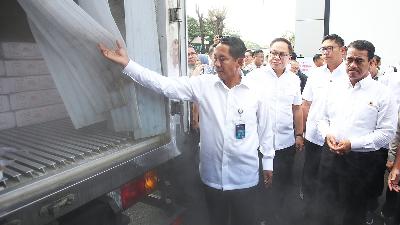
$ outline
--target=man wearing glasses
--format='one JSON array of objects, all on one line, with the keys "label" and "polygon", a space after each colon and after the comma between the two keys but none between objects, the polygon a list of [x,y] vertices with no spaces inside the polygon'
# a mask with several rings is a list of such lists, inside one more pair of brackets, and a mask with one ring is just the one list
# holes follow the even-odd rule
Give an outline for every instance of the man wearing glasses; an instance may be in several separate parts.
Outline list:
[{"label": "man wearing glasses", "polygon": [[214,63],[218,76],[207,74],[201,76],[172,78],[162,76],[141,66],[128,58],[127,54],[118,41],[116,50],[111,50],[100,44],[99,48],[104,57],[124,67],[124,73],[140,84],[166,96],[175,99],[194,101],[199,104],[200,122],[200,176],[204,186],[205,196],[211,222],[211,225],[241,225],[246,224],[255,225],[255,204],[257,189],[257,185],[259,181],[259,161],[257,149],[260,145],[263,156],[263,176],[266,187],[272,183],[272,175],[274,152],[272,144],[273,138],[270,115],[266,101],[259,88],[242,76],[241,67],[243,63],[246,47],[241,39],[233,37],[222,37],[214,52]]},{"label": "man wearing glasses", "polygon": [[317,129],[317,123],[320,118],[322,110],[325,104],[325,97],[327,92],[331,87],[334,82],[347,79],[345,64],[343,60],[345,52],[344,41],[339,35],[331,34],[324,37],[322,41],[320,50],[323,58],[325,59],[325,65],[316,68],[310,71],[307,82],[302,94],[303,102],[302,106],[305,126],[305,158],[303,170],[302,185],[302,189],[300,194],[304,201],[305,205],[305,218],[308,218],[311,208],[317,185],[317,179],[320,161],[322,147],[324,144],[324,139],[319,133]]},{"label": "man wearing glasses", "polygon": [[262,86],[267,92],[265,96],[269,101],[271,106],[273,127],[275,156],[274,161],[274,178],[271,195],[272,199],[270,205],[274,212],[273,219],[273,224],[277,224],[282,219],[285,212],[282,208],[285,198],[288,193],[288,189],[292,184],[292,171],[296,150],[300,151],[303,147],[303,122],[301,106],[302,103],[299,77],[292,72],[287,68],[293,49],[291,44],[286,38],[276,38],[271,42],[267,66],[249,73],[248,77],[253,79],[257,84]]}]

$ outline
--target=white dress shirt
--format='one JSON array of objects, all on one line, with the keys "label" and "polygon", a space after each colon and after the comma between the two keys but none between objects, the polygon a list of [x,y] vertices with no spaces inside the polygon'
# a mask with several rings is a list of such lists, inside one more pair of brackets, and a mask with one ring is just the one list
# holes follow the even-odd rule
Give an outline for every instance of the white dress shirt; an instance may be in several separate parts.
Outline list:
[{"label": "white dress shirt", "polygon": [[346,83],[336,83],[334,88],[331,88],[328,94],[325,109],[322,117],[318,124],[318,129],[324,138],[328,134],[334,135],[338,141],[348,139],[351,144],[351,151],[362,152],[376,151],[390,142],[393,138],[396,130],[397,118],[397,109],[389,90],[382,84],[373,80],[370,75],[356,83],[354,88],[349,81]]},{"label": "white dress shirt", "polygon": [[[142,85],[149,88],[170,98],[193,101],[199,103],[200,127],[200,140],[201,144],[200,155],[200,164],[199,168],[202,181],[207,185],[216,189],[229,190],[247,188],[254,186],[259,182],[257,146],[262,146],[263,160],[263,170],[272,170],[273,166],[274,150],[272,144],[273,135],[271,131],[270,114],[266,103],[259,90],[254,87],[243,77],[241,83],[230,89],[224,83],[218,76],[207,74],[190,78],[186,77],[170,78],[162,76],[139,65],[131,60],[123,72]],[[236,140],[235,131],[235,125],[245,123],[245,138]]]},{"label": "white dress shirt", "polygon": [[310,71],[308,79],[302,94],[302,98],[307,101],[312,102],[307,117],[305,138],[309,141],[320,146],[324,144],[324,139],[318,131],[317,127],[317,123],[320,119],[325,105],[326,96],[328,92],[331,88],[334,82],[348,82],[348,76],[346,72],[345,63],[343,62],[335,69],[331,73],[326,64],[320,67],[316,67]]},{"label": "white dress shirt", "polygon": [[294,120],[292,108],[293,105],[301,105],[302,101],[300,87],[300,81],[299,77],[287,69],[285,71],[282,75],[278,77],[273,69],[268,64],[266,67],[252,71],[248,76],[254,82],[264,89],[265,95],[268,99],[271,111],[273,122],[272,128],[274,135],[274,150],[280,150],[286,148],[295,144],[294,128],[293,127]]},{"label": "white dress shirt", "polygon": [[[400,75],[397,73],[393,72],[389,72],[383,73],[379,70],[378,73],[375,80],[376,80],[381,83],[388,87],[391,92],[392,96],[394,97],[394,101],[397,107],[400,109]],[[392,148],[389,142],[389,144],[383,147],[390,150],[389,152],[388,159],[394,159],[394,157]]]},{"label": "white dress shirt", "polygon": [[400,106],[400,73],[396,72],[387,72],[384,74],[383,75],[380,71],[377,76],[378,76],[378,81],[387,86],[391,92],[395,99],[397,106]]}]

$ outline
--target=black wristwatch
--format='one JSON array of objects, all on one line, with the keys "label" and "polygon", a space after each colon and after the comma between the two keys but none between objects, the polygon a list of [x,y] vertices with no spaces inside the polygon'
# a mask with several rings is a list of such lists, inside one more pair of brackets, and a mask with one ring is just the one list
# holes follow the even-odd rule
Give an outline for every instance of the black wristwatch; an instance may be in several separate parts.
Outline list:
[{"label": "black wristwatch", "polygon": [[298,136],[303,137],[303,134],[295,134],[296,138]]}]

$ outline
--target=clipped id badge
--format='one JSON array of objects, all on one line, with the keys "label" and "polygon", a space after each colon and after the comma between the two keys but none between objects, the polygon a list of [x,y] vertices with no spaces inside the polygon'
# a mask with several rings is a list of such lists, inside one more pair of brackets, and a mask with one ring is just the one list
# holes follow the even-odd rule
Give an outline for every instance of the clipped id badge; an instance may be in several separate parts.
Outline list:
[{"label": "clipped id badge", "polygon": [[235,127],[235,133],[236,139],[241,139],[245,138],[245,124],[243,123],[239,123],[241,124],[236,124]]},{"label": "clipped id badge", "polygon": [[241,117],[243,113],[243,109],[239,108],[238,111],[238,115],[239,113],[240,118],[238,122],[235,126],[235,135],[236,139],[241,139],[245,138],[245,123],[243,122]]}]

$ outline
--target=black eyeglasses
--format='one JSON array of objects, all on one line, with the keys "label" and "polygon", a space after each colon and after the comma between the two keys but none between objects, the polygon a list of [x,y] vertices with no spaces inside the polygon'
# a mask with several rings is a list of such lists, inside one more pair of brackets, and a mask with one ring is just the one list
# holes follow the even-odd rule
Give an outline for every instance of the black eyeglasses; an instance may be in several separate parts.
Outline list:
[{"label": "black eyeglasses", "polygon": [[279,57],[279,59],[285,58],[285,57],[289,56],[289,54],[284,52],[270,51],[269,54],[269,56],[275,57]]},{"label": "black eyeglasses", "polygon": [[332,52],[334,48],[338,47],[340,46],[325,46],[327,47],[321,47],[319,50],[322,52],[326,52],[324,51],[331,52]]}]

